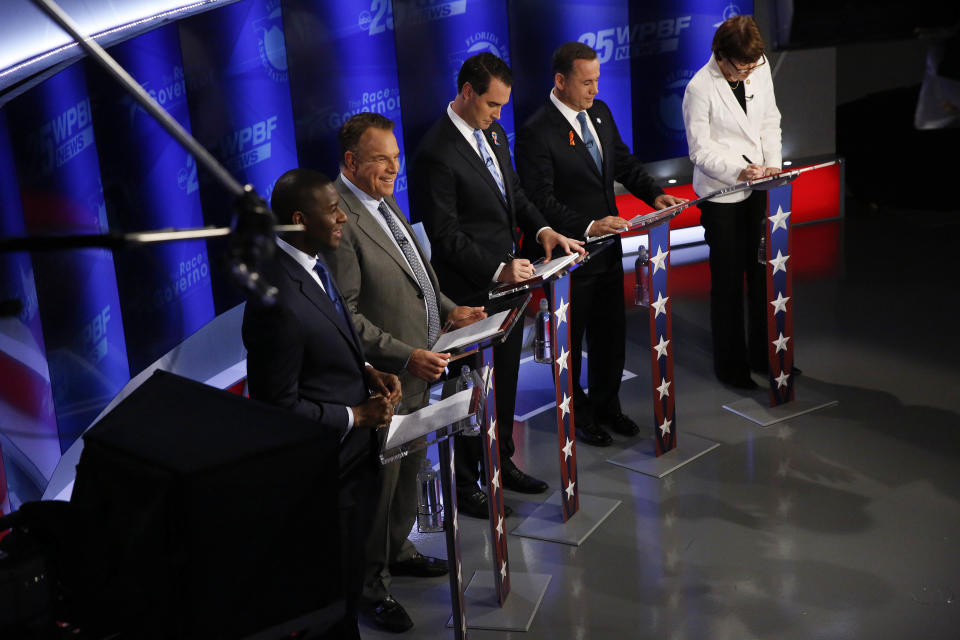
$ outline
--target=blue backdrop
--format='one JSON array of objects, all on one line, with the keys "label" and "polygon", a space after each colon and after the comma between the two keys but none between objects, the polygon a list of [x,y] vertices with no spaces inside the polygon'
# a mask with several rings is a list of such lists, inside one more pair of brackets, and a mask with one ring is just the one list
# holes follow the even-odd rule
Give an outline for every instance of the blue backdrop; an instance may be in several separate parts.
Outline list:
[{"label": "blue backdrop", "polygon": [[[241,183],[249,183],[269,202],[274,182],[284,172],[297,166],[297,159],[281,7],[279,0],[246,0],[181,22],[180,33],[191,125],[195,135]],[[218,225],[229,224],[233,214],[233,202],[220,185],[201,172],[199,184],[205,223]],[[216,309],[218,313],[242,301],[241,295],[221,277],[213,280]],[[210,256],[222,255],[226,242],[214,240],[207,243]]]},{"label": "blue backdrop", "polygon": [[301,166],[316,169],[334,178],[339,170],[339,147],[336,136],[344,121],[354,114],[367,111],[379,113],[396,122],[395,133],[401,152],[401,168],[395,180],[394,194],[402,210],[408,212],[406,160],[398,81],[393,12],[390,0],[341,0],[337,2],[302,0],[287,0],[284,5],[297,140]]},{"label": "blue backdrop", "polygon": [[[109,250],[90,249],[77,251],[40,253],[34,256],[36,284],[62,450],[67,448],[125,383],[129,374],[113,258]],[[30,233],[100,233],[108,231],[90,108],[83,65],[73,65],[54,76],[9,105],[8,116],[26,226]]]},{"label": "blue backdrop", "polygon": [[[0,317],[0,402],[0,423],[4,427],[0,437],[8,495],[13,510],[25,501],[39,499],[59,459],[61,453],[31,259],[28,253],[0,253],[0,301],[21,300],[22,311],[15,317]],[[26,231],[5,114],[0,110],[0,237],[24,236]]]},{"label": "blue backdrop", "polygon": [[[94,117],[110,228],[132,231],[169,227],[184,228],[204,226],[196,165],[192,157],[95,64],[88,67],[94,101]],[[214,317],[210,267],[205,241],[197,240],[126,250],[115,255],[131,374],[137,374]],[[151,95],[189,131],[190,125],[177,26],[172,24],[146,33],[112,49],[111,53]]]},{"label": "blue backdrop", "polygon": [[[644,2],[632,0],[630,6],[631,44],[631,99],[635,124],[633,130],[633,151],[641,160],[648,161],[684,156],[688,153],[681,109],[683,94],[690,79],[709,59],[714,32],[723,20],[734,15],[753,13],[753,0],[745,0],[734,3],[727,0],[688,0]],[[625,141],[632,140],[620,129]]]}]

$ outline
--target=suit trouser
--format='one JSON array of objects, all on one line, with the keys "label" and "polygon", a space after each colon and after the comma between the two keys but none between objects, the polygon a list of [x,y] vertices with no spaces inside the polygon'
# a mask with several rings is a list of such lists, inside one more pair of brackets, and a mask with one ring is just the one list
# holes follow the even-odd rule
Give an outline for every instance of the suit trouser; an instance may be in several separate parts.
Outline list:
[{"label": "suit trouser", "polygon": [[[363,588],[363,598],[375,602],[388,596],[391,582],[389,564],[412,558],[417,550],[408,537],[417,516],[417,475],[426,457],[426,447],[411,452],[402,458],[380,467],[378,475],[379,496],[366,546],[366,565]],[[423,401],[415,402],[407,412],[412,412],[426,405],[429,390],[423,392]],[[405,407],[408,400],[405,395]]]},{"label": "suit trouser", "polygon": [[[496,394],[496,415],[501,466],[509,465],[514,452],[513,427],[519,366],[523,335],[521,320],[504,343],[493,348],[494,377]],[[462,491],[476,485],[479,478],[483,454],[482,437],[454,436],[455,456],[455,470],[458,489]],[[479,354],[475,359],[475,366],[479,365],[480,359]]]},{"label": "suit trouser", "polygon": [[[714,203],[708,201],[701,203],[701,222],[705,231],[705,239],[710,248],[711,293],[710,301],[714,356],[714,370],[718,378],[727,381],[748,377],[750,368],[763,369],[767,363],[766,293],[765,266],[757,260],[766,206],[766,193],[755,190],[745,201],[734,203]],[[744,336],[744,284],[746,280],[747,340]]]},{"label": "suit trouser", "polygon": [[[618,394],[625,362],[625,308],[621,252],[614,247],[610,247],[597,254],[598,263],[589,263],[571,273],[571,319],[570,328],[571,372],[574,382],[575,423],[584,426],[591,421],[600,421],[614,417],[621,412]],[[586,336],[588,356],[587,366],[589,398],[580,385],[583,343]]]},{"label": "suit trouser", "polygon": [[358,602],[362,591],[365,549],[365,541],[369,532],[377,489],[377,474],[373,461],[355,466],[340,477],[338,520],[340,531],[340,542],[341,564],[345,605],[345,616],[341,623],[323,637],[359,640],[358,619]]}]

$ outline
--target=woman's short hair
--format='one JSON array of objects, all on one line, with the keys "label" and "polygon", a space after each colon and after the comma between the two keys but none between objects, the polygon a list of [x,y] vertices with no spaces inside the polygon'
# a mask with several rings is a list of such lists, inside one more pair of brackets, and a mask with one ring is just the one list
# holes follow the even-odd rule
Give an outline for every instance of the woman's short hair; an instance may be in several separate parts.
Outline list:
[{"label": "woman's short hair", "polygon": [[740,15],[726,19],[718,28],[714,36],[712,46],[713,52],[719,59],[723,57],[735,61],[745,63],[754,63],[764,55],[764,42],[757,26],[752,17]]}]

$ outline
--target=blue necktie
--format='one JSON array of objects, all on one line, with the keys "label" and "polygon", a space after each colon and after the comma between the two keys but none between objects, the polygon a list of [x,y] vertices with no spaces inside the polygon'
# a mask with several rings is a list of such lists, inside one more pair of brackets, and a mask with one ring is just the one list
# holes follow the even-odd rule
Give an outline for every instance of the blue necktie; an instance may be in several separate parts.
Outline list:
[{"label": "blue necktie", "polygon": [[602,158],[595,139],[587,123],[587,115],[585,111],[580,111],[577,116],[578,123],[580,123],[582,138],[588,151],[596,164],[598,170],[602,175]]},{"label": "blue necktie", "polygon": [[484,137],[481,130],[475,129],[473,133],[476,140],[481,157],[484,163],[491,174],[499,189],[502,196],[506,200],[504,185],[494,160],[487,150],[487,146],[484,142]]},{"label": "blue necktie", "polygon": [[330,277],[327,268],[321,260],[317,258],[314,268],[320,279],[327,294],[330,298],[337,311],[343,316],[343,306]]}]

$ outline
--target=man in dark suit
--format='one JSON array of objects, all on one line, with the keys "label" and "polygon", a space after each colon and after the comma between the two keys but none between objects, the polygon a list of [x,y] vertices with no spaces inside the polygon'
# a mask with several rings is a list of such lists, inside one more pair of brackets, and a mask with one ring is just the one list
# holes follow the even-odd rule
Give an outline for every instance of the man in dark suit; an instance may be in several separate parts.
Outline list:
[{"label": "man in dark suit", "polygon": [[[377,368],[399,375],[404,398],[400,413],[409,413],[429,404],[429,383],[438,379],[449,361],[449,354],[429,351],[447,320],[455,328],[485,317],[482,307],[459,307],[442,293],[434,273],[409,224],[393,196],[394,180],[400,168],[400,151],[393,131],[394,123],[381,114],[366,112],[351,117],[340,129],[341,173],[335,183],[347,220],[339,247],[325,255],[338,283],[369,362]],[[425,447],[380,468],[380,494],[368,542],[361,611],[377,627],[397,633],[410,629],[414,624],[402,607],[390,594],[391,575],[438,576],[447,573],[447,561],[420,554],[408,537],[417,513],[416,477],[426,456]]]},{"label": "man in dark suit", "polygon": [[278,239],[274,259],[262,266],[262,278],[277,288],[276,302],[268,306],[252,301],[245,307],[242,332],[247,354],[248,384],[251,398],[290,409],[317,422],[320,428],[331,430],[340,437],[338,502],[343,584],[346,603],[345,617],[328,637],[360,639],[357,623],[357,604],[362,580],[364,544],[376,498],[378,429],[390,424],[392,407],[402,399],[398,377],[365,366],[363,350],[334,281],[318,252],[338,245],[346,217],[338,206],[338,194],[328,178],[314,171],[295,169],[278,178],[271,202],[281,224],[301,224],[305,230]]},{"label": "man in dark suit", "polygon": [[[557,49],[553,56],[554,86],[547,102],[528,120],[518,133],[516,151],[518,171],[525,191],[551,224],[567,236],[584,239],[616,232],[626,227],[628,221],[618,216],[614,188],[615,180],[652,207],[660,209],[685,201],[664,193],[622,141],[608,106],[596,99],[600,66],[595,50],[580,42],[568,42]],[[630,437],[640,431],[636,424],[622,412],[618,396],[625,360],[625,309],[623,287],[622,248],[619,237],[572,273],[571,292],[571,371],[574,382],[575,425],[579,441],[604,447],[612,442],[608,429]],[[588,398],[579,384],[584,334],[588,343]]]},{"label": "man in dark suit", "polygon": [[[510,98],[512,74],[505,62],[487,51],[466,59],[458,75],[458,95],[421,141],[411,169],[412,203],[420,214],[432,246],[432,260],[441,288],[460,304],[485,304],[489,287],[495,283],[513,283],[532,277],[534,269],[528,260],[515,258],[520,239],[516,227],[524,229],[526,243],[539,242],[549,258],[556,246],[567,253],[582,250],[581,244],[554,231],[524,193],[511,163],[506,132],[498,122],[501,109]],[[494,349],[494,372],[496,387],[496,409],[503,484],[508,489],[529,493],[545,492],[547,484],[521,471],[511,460],[514,450],[512,432],[522,332],[518,327],[503,344]],[[487,497],[477,486],[481,449],[478,440],[460,437],[455,444],[460,512],[487,518]]]}]

